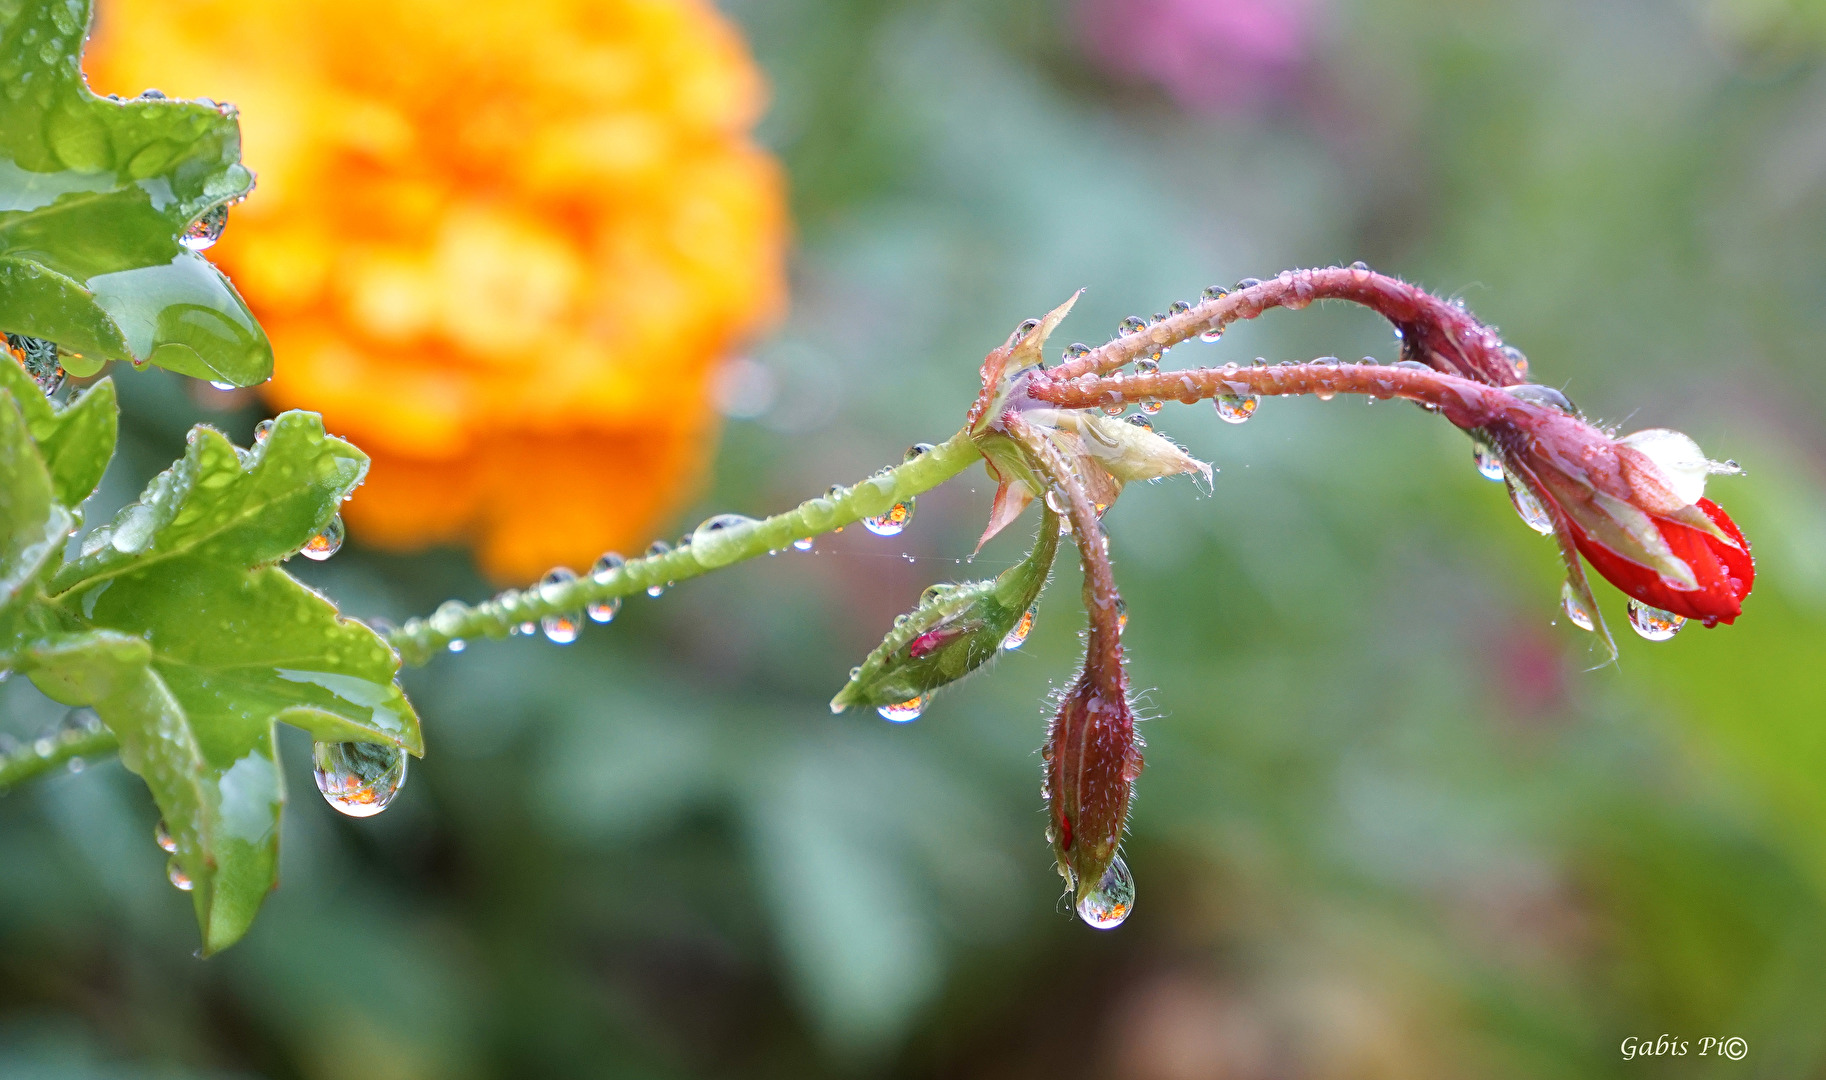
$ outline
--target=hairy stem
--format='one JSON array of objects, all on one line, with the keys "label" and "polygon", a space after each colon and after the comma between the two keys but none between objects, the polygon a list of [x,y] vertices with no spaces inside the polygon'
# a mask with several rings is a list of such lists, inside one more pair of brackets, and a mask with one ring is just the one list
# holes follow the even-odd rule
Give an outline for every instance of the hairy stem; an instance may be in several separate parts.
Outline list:
[{"label": "hairy stem", "polygon": [[829,532],[864,518],[883,514],[894,505],[947,481],[982,456],[962,431],[936,447],[900,465],[864,479],[835,497],[815,497],[784,513],[718,531],[713,558],[686,546],[655,556],[631,559],[617,569],[586,575],[566,584],[507,591],[478,605],[446,604],[429,617],[411,619],[387,637],[407,664],[421,665],[453,642],[508,636],[514,627],[549,616],[581,612],[587,605],[643,592],[651,586],[664,586],[791,545],[793,541]]},{"label": "hairy stem", "polygon": [[13,753],[0,757],[0,790],[67,766],[75,759],[90,760],[112,754],[118,749],[118,740],[112,732],[105,729],[93,731],[74,729],[55,735],[48,735],[22,745]]},{"label": "hairy stem", "polygon": [[1071,521],[1083,571],[1083,602],[1089,618],[1086,668],[1096,673],[1100,688],[1112,699],[1123,700],[1126,691],[1121,651],[1121,602],[1109,560],[1104,535],[1095,506],[1055,445],[1017,413],[1010,413],[1005,420],[1008,433],[1025,447],[1049,482],[1065,498],[1065,513]]},{"label": "hairy stem", "polygon": [[1382,398],[1404,398],[1435,407],[1459,428],[1478,428],[1514,400],[1504,391],[1470,379],[1415,366],[1317,362],[1268,366],[1237,366],[1100,377],[1086,373],[1070,379],[1060,379],[1055,371],[1035,376],[1026,386],[1031,396],[1069,409],[1175,399],[1187,404],[1222,395],[1362,394]]},{"label": "hairy stem", "polygon": [[1499,387],[1525,381],[1526,360],[1504,346],[1498,334],[1464,310],[1417,287],[1359,266],[1284,271],[1274,278],[1208,299],[1135,332],[1117,338],[1079,358],[1051,369],[1055,379],[1066,380],[1086,374],[1104,374],[1206,332],[1219,332],[1235,321],[1254,318],[1269,308],[1283,307],[1298,311],[1315,300],[1336,299],[1362,304],[1387,318],[1403,334],[1403,355],[1439,369]]}]

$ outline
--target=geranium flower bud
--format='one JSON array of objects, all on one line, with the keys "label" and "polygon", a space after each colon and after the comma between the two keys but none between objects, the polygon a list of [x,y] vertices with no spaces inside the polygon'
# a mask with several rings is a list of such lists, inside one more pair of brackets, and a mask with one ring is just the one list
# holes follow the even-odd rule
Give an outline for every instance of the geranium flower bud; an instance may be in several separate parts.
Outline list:
[{"label": "geranium flower bud", "polygon": [[1735,464],[1710,462],[1688,436],[1665,429],[1650,429],[1617,439],[1563,410],[1510,394],[1483,403],[1461,426],[1477,427],[1502,456],[1505,468],[1549,509],[1556,527],[1601,575],[1634,600],[1710,626],[1734,621],[1755,580],[1749,545],[1725,511],[1703,495],[1708,474],[1738,472]]}]

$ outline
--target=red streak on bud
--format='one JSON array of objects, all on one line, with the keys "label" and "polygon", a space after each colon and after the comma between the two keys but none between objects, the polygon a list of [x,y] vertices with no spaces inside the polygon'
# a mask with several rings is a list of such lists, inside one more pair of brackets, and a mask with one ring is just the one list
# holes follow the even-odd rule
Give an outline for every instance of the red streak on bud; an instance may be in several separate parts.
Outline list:
[{"label": "red streak on bud", "polygon": [[937,651],[962,636],[964,631],[958,628],[939,627],[916,636],[908,646],[910,656],[914,659],[921,659]]}]

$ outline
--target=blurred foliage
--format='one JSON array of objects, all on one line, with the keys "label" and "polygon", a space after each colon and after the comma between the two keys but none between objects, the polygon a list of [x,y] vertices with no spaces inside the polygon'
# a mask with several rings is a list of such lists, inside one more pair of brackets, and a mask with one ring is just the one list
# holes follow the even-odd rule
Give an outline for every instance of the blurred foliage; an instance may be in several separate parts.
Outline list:
[{"label": "blurred foliage", "polygon": [[[1134,488],[1109,517],[1150,744],[1127,849],[1140,886],[1137,914],[1117,933],[1093,934],[1057,905],[1037,795],[1044,692],[1068,678],[1078,648],[1073,575],[1063,566],[1025,647],[903,728],[823,706],[846,672],[933,580],[981,578],[1019,558],[1024,526],[962,566],[988,506],[980,476],[922,496],[916,523],[893,541],[854,531],[637,602],[566,649],[520,638],[441,659],[408,681],[433,751],[386,816],[352,823],[304,798],[285,819],[281,888],[241,947],[199,964],[181,895],[157,889],[152,806],[114,763],[0,799],[0,1075],[42,1077],[461,1077],[937,1075],[979,1077],[1818,1075],[1826,1068],[1826,739],[1818,724],[1826,698],[1826,454],[1817,356],[1826,345],[1826,67],[1803,5],[1347,1],[1322,7],[1300,77],[1238,109],[1184,113],[1165,89],[1101,73],[1067,8],[1036,0],[920,5],[882,0],[752,0],[733,6],[776,90],[763,133],[788,164],[801,229],[791,321],[756,351],[757,388],[726,435],[707,512],[765,513],[954,431],[973,392],[975,363],[1017,323],[1090,286],[1055,342],[1102,340],[1121,318],[1245,275],[1356,257],[1464,298],[1591,414],[1684,430],[1749,473],[1717,484],[1761,560],[1758,587],[1738,625],[1651,645],[1631,638],[1606,670],[1557,616],[1556,556],[1471,469],[1464,440],[1414,408],[1274,400],[1241,429],[1174,405],[1157,422],[1221,470],[1209,498],[1176,484]],[[89,517],[124,504],[204,415],[244,443],[260,414],[247,398],[123,372],[122,452]],[[360,615],[404,616],[487,588],[458,555],[406,560],[353,547],[305,574]],[[1394,353],[1386,329],[1358,313],[1309,308],[1174,351],[1167,363]],[[1742,1035],[1750,1060],[1621,1059],[1624,1037]],[[0,687],[8,732],[27,737],[62,714],[15,679]],[[295,752],[290,787],[312,790]]]}]

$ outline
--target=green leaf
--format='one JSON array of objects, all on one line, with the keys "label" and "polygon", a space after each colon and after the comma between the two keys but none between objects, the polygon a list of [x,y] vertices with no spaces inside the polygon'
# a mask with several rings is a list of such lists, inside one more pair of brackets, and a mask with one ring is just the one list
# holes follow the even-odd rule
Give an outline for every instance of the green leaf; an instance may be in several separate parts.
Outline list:
[{"label": "green leaf", "polygon": [[138,501],[124,508],[111,524],[97,528],[85,538],[82,553],[53,577],[52,595],[100,580],[187,557],[250,567],[288,557],[331,521],[342,501],[365,477],[369,459],[351,444],[327,435],[317,414],[291,410],[276,418],[267,439],[244,452],[211,427],[199,426],[191,431],[185,456],[150,482]]},{"label": "green leaf", "polygon": [[71,509],[79,507],[95,490],[113,453],[118,433],[118,407],[112,380],[104,379],[86,389],[65,407],[47,399],[27,373],[17,364],[0,362],[0,389],[10,392],[23,413],[32,437],[49,469],[56,500]]},{"label": "green leaf", "polygon": [[232,107],[144,98],[123,102],[98,97],[87,88],[79,63],[90,11],[86,0],[18,0],[0,7],[0,305],[0,329],[55,341],[68,356],[65,367],[77,374],[92,374],[107,359],[151,362],[188,375],[245,386],[263,382],[272,371],[271,345],[237,293],[215,266],[177,241],[194,220],[247,194],[253,175],[239,163],[239,130]]},{"label": "green leaf", "polygon": [[901,617],[880,645],[872,651],[830,703],[837,713],[853,705],[884,706],[912,701],[966,676],[1000,653],[1005,639],[1035,604],[1049,576],[1058,545],[1060,519],[1048,506],[1043,512],[1039,535],[1029,556],[994,579],[954,585],[936,585],[928,590],[916,610]]},{"label": "green leaf", "polygon": [[[32,438],[29,425],[10,389],[0,386],[0,477],[6,478],[0,484],[0,612],[11,614],[19,602],[35,594],[35,582],[56,556],[74,525],[73,515],[57,501],[51,473]],[[33,386],[30,396],[41,401],[43,396]],[[4,361],[0,368],[17,368],[9,361]]]},{"label": "green leaf", "polygon": [[321,530],[365,474],[368,459],[351,445],[325,434],[316,414],[290,412],[278,417],[266,441],[242,452],[212,428],[193,428],[185,456],[150,483],[139,501],[85,539],[85,553],[52,577],[53,600],[40,605],[67,628],[27,649],[22,666],[46,693],[69,704],[90,704],[121,740],[124,763],[146,780],[178,846],[177,865],[191,881],[207,952],[222,949],[243,935],[276,880],[278,817],[285,797],[275,756],[274,722],[292,723],[322,741],[369,741],[423,754],[417,717],[397,684],[398,657],[370,627],[339,617],[333,604],[274,565]]}]

